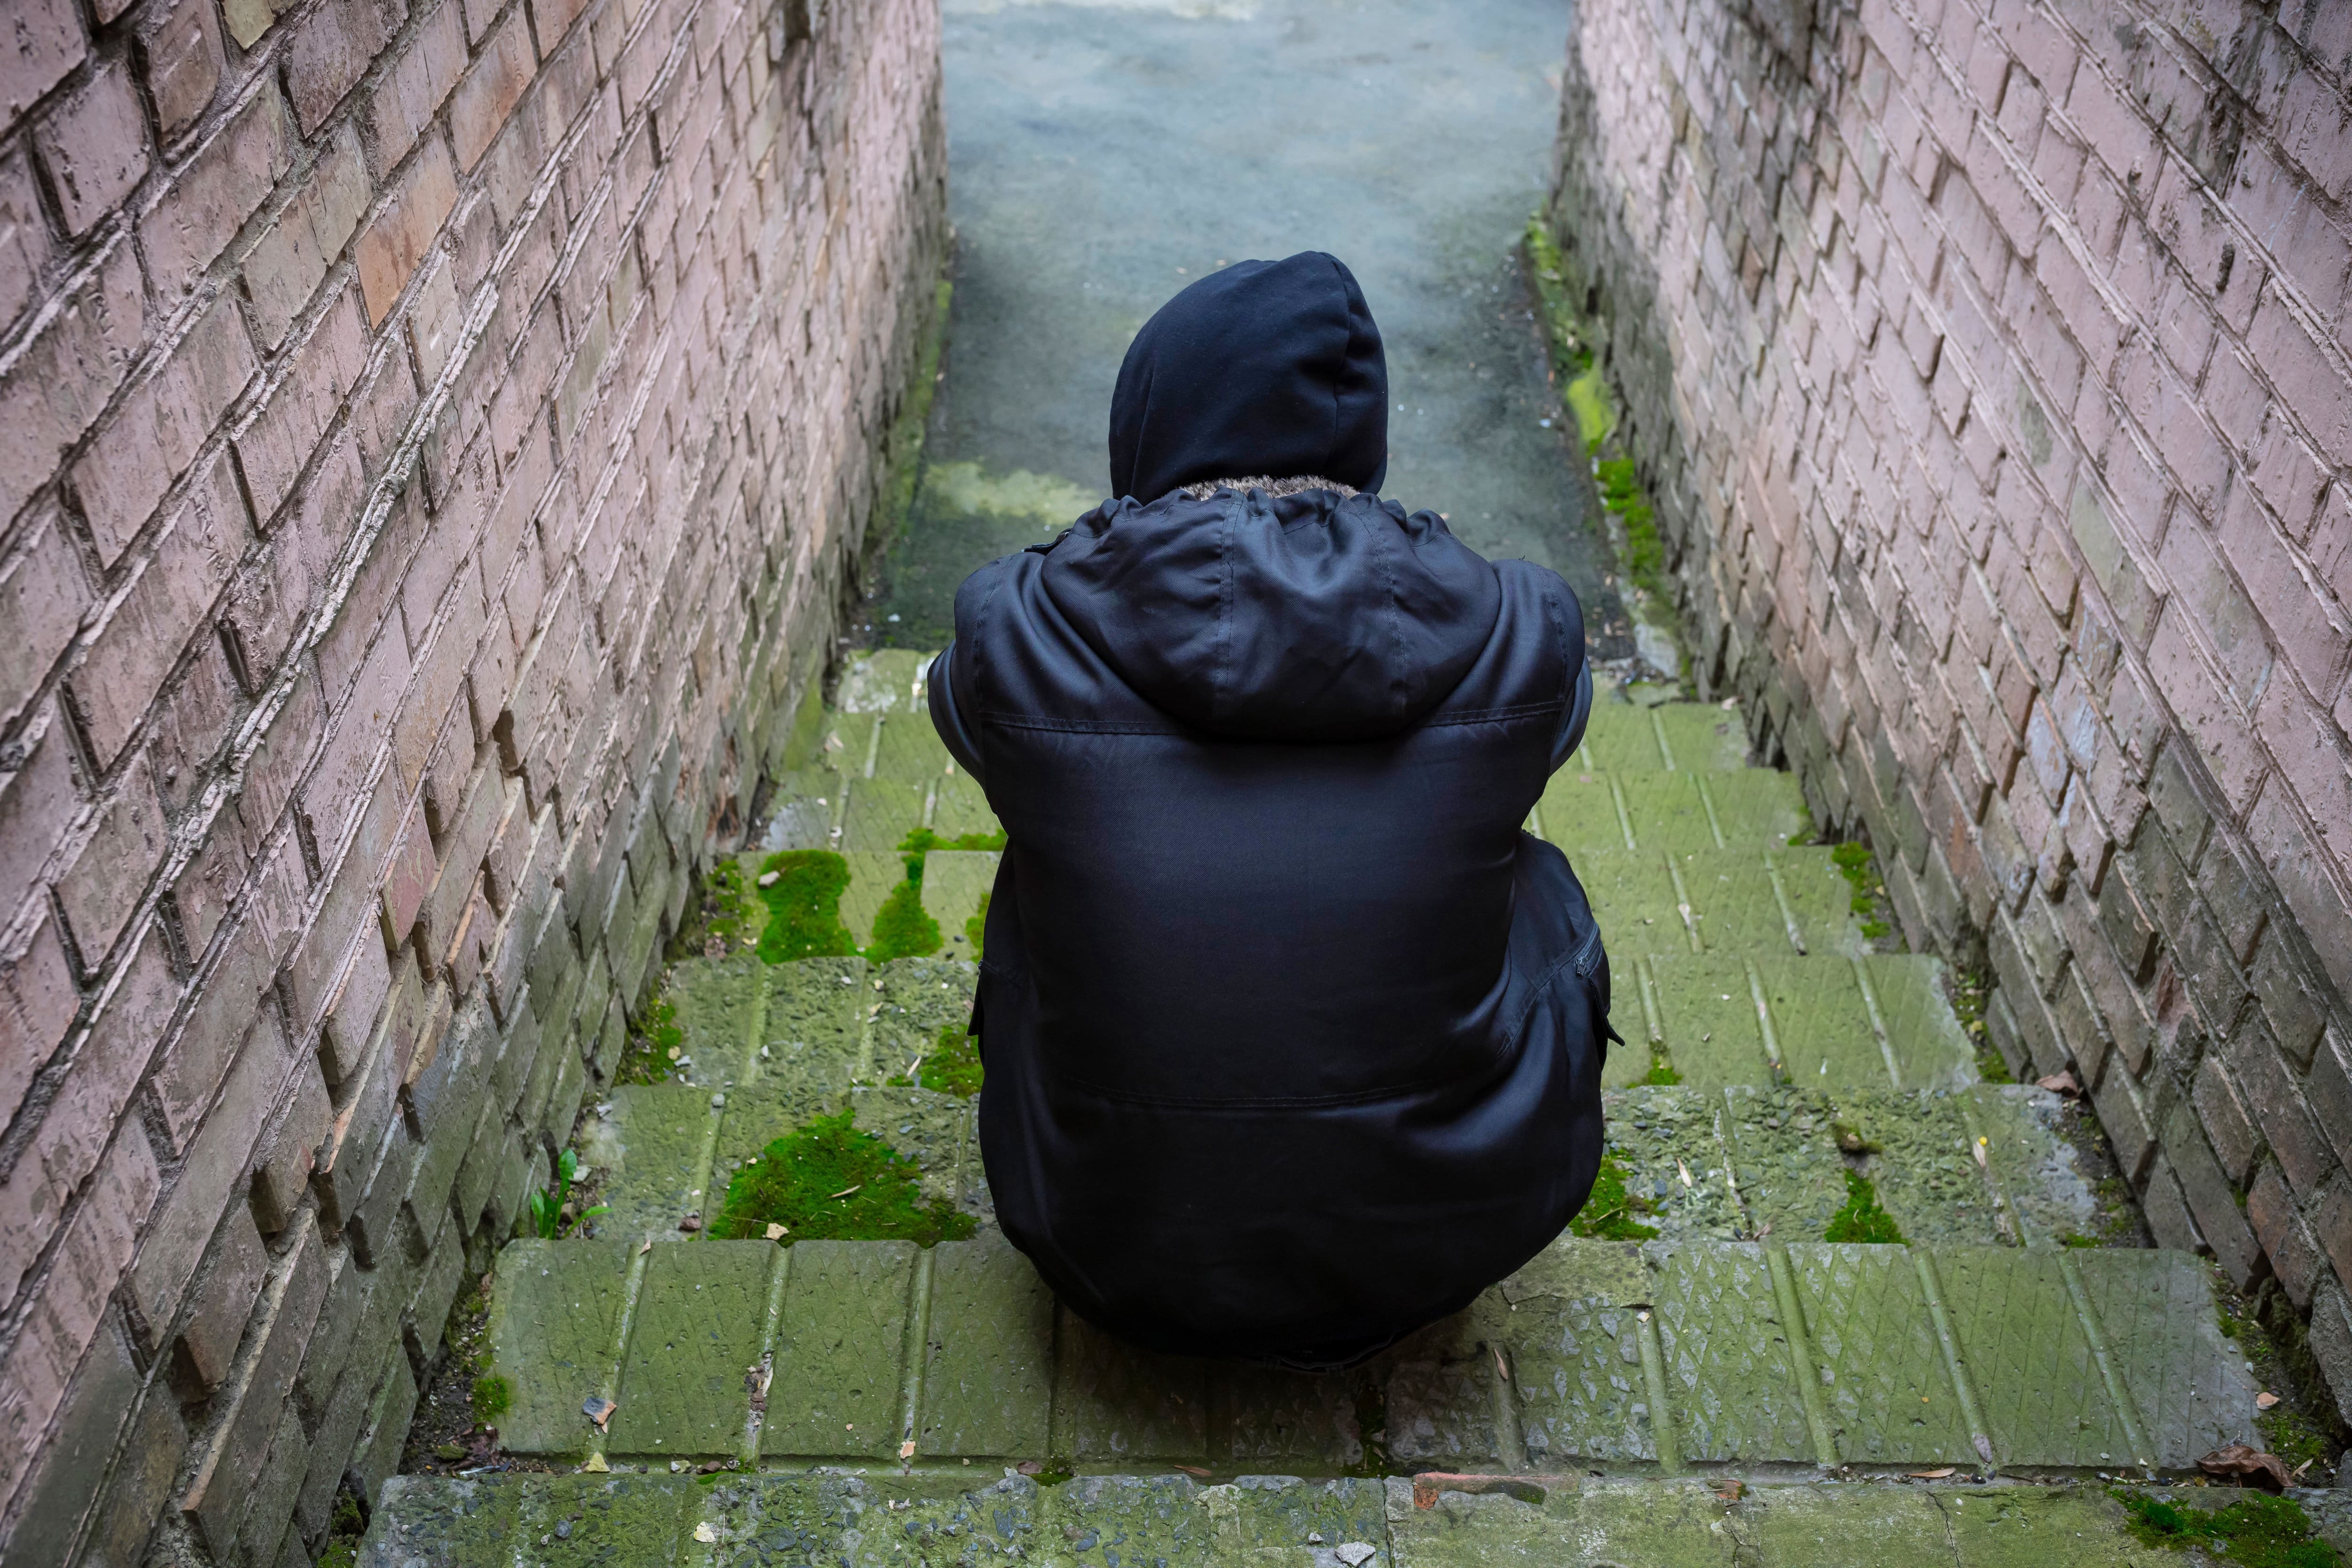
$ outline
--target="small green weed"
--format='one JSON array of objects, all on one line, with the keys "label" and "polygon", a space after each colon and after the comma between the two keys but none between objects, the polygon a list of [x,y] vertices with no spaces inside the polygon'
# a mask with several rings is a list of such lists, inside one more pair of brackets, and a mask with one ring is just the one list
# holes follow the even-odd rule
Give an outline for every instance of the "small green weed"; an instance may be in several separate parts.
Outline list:
[{"label": "small green weed", "polygon": [[974,1220],[943,1201],[926,1201],[914,1162],[872,1134],[855,1130],[849,1112],[819,1119],[769,1144],[758,1158],[734,1172],[710,1235],[719,1238],[762,1238],[772,1224],[784,1227],[783,1242],[811,1239],[911,1239],[923,1246],[972,1235]]},{"label": "small green weed", "polygon": [[1848,1195],[1845,1204],[1835,1213],[1823,1235],[1824,1241],[1835,1243],[1902,1244],[1905,1240],[1895,1219],[1879,1205],[1873,1183],[1858,1173],[1849,1170],[1844,1174]]},{"label": "small green weed", "polygon": [[492,1427],[511,1406],[511,1388],[505,1377],[494,1373],[479,1376],[474,1381],[471,1392],[472,1409],[477,1424]]},{"label": "small green weed", "polygon": [[943,943],[938,921],[922,908],[919,860],[907,877],[893,889],[876,915],[871,941],[862,952],[870,962],[880,963],[936,952]]},{"label": "small green weed", "polygon": [[[554,1182],[550,1187],[529,1194],[529,1210],[536,1233],[541,1239],[556,1239],[564,1223],[563,1210],[569,1200],[571,1186],[578,1173],[578,1160],[575,1151],[566,1147],[557,1159]],[[596,1205],[577,1217],[583,1222],[608,1211],[607,1205]]]},{"label": "small green weed", "polygon": [[2309,1517],[2295,1500],[2249,1491],[2225,1508],[2209,1511],[2133,1490],[2111,1489],[2126,1511],[2130,1533],[2144,1544],[2182,1549],[2200,1548],[2209,1556],[2248,1568],[2338,1568],[2340,1560],[2333,1546],[2316,1537]]},{"label": "small green weed", "polygon": [[2066,1232],[2057,1238],[2060,1247],[2069,1248],[2095,1248],[2102,1245],[2098,1238],[2078,1232]]},{"label": "small green weed", "polygon": [[1628,1192],[1625,1170],[1613,1156],[1604,1155],[1590,1195],[1580,1213],[1570,1221],[1570,1231],[1581,1237],[1619,1240],[1640,1240],[1657,1237],[1658,1230],[1633,1218],[1635,1215],[1654,1212],[1654,1205],[1649,1198]]},{"label": "small green weed", "polygon": [[839,918],[839,900],[851,879],[845,858],[830,850],[785,850],[771,856],[762,864],[756,893],[768,907],[769,919],[760,936],[757,952],[763,962],[773,963],[821,956],[845,956],[856,952],[854,938]]},{"label": "small green weed", "polygon": [[1649,1070],[1640,1081],[1645,1085],[1661,1086],[1676,1086],[1683,1081],[1681,1076],[1663,1051],[1654,1051]]}]

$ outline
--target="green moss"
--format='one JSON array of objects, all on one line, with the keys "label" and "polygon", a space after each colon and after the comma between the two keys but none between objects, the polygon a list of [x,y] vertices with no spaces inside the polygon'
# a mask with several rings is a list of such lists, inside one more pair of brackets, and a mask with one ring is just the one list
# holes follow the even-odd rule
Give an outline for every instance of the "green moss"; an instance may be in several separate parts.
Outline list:
[{"label": "green moss", "polygon": [[1616,426],[1617,414],[1603,372],[1596,363],[1570,380],[1566,388],[1565,400],[1588,454],[1596,451]]},{"label": "green moss", "polygon": [[1571,288],[1565,261],[1540,213],[1531,216],[1525,235],[1527,267],[1544,320],[1555,380],[1572,381],[1591,368],[1594,357],[1586,343],[1583,325],[1571,300]]},{"label": "green moss", "polygon": [[1844,1174],[1848,1195],[1845,1204],[1835,1213],[1822,1237],[1825,1242],[1902,1245],[1905,1239],[1893,1217],[1879,1205],[1873,1183],[1858,1173],[1849,1170]]},{"label": "green moss", "polygon": [[1616,458],[1599,460],[1594,467],[1604,509],[1619,519],[1626,535],[1625,574],[1635,586],[1654,595],[1661,605],[1671,602],[1664,575],[1664,551],[1653,511],[1631,458]]},{"label": "green moss", "polygon": [[965,934],[971,949],[971,958],[976,963],[982,956],[985,922],[991,898],[991,892],[982,891],[976,913],[965,921]]},{"label": "green moss", "polygon": [[1658,1230],[1633,1218],[1634,1215],[1651,1213],[1654,1206],[1648,1199],[1628,1193],[1623,1167],[1612,1156],[1604,1156],[1586,1204],[1570,1224],[1570,1232],[1581,1237],[1618,1240],[1639,1240],[1657,1237]]},{"label": "green moss", "polygon": [[2069,1248],[2094,1248],[2102,1245],[2098,1238],[2077,1232],[2068,1232],[2057,1237],[2060,1247]]},{"label": "green moss", "polygon": [[683,1049],[684,1035],[667,994],[667,975],[662,985],[658,984],[632,1020],[628,1043],[614,1072],[616,1084],[650,1084],[667,1081],[672,1074],[673,1052]]},{"label": "green moss", "polygon": [[923,909],[919,870],[896,885],[876,915],[871,941],[862,952],[869,961],[877,963],[937,952],[943,942],[938,921]]},{"label": "green moss", "polygon": [[722,1239],[762,1238],[771,1224],[785,1226],[784,1243],[810,1239],[911,1239],[925,1247],[973,1234],[974,1220],[943,1201],[926,1201],[914,1162],[872,1134],[855,1130],[849,1112],[817,1120],[769,1144],[758,1158],[735,1171],[709,1234]]},{"label": "green moss", "polygon": [[1006,834],[1001,829],[993,832],[964,834],[952,839],[943,838],[928,827],[918,827],[910,832],[898,847],[901,856],[922,856],[932,850],[972,852],[1001,851],[1007,842]]},{"label": "green moss", "polygon": [[839,900],[851,880],[847,861],[839,854],[825,850],[789,850],[772,855],[762,865],[757,894],[769,910],[769,919],[759,938],[758,952],[762,961],[772,963],[821,956],[845,956],[856,952],[856,942],[839,916]]},{"label": "green moss", "polygon": [[1887,912],[1884,882],[1876,876],[1873,853],[1865,844],[1851,841],[1834,847],[1832,860],[1853,889],[1850,902],[1851,912],[1859,919],[1862,934],[1868,940],[1875,941],[1892,934],[1892,926],[1885,917]]},{"label": "green moss", "polygon": [[350,1490],[343,1490],[337,1495],[329,1522],[328,1538],[317,1560],[317,1568],[351,1568],[356,1563],[359,1548],[365,1534],[365,1517],[358,1500]]},{"label": "green moss", "polygon": [[511,1406],[511,1388],[505,1377],[494,1373],[478,1377],[472,1385],[471,1399],[473,1413],[478,1425],[492,1427]]},{"label": "green moss", "polygon": [[2249,1491],[2223,1509],[2209,1510],[2118,1488],[2111,1493],[2124,1505],[2131,1534],[2144,1544],[2179,1549],[2200,1548],[2207,1556],[2250,1568],[2336,1568],[2341,1559],[2331,1545],[2317,1538],[2308,1515],[2295,1500]]},{"label": "green moss", "polygon": [[[2005,1058],[1991,1041],[1984,1018],[1988,987],[1987,975],[1981,971],[1953,966],[1948,996],[1956,1018],[1973,1048],[1980,1079],[1990,1084],[2010,1084],[2017,1081]],[[2117,1192],[2127,1196],[2128,1189],[2118,1186]]]},{"label": "green moss", "polygon": [[969,1099],[982,1087],[983,1071],[977,1039],[958,1025],[942,1026],[932,1050],[923,1059],[919,1074],[920,1087]]},{"label": "green moss", "polygon": [[1644,1085],[1662,1086],[1674,1086],[1682,1083],[1681,1077],[1663,1052],[1653,1052],[1651,1068],[1641,1080]]}]

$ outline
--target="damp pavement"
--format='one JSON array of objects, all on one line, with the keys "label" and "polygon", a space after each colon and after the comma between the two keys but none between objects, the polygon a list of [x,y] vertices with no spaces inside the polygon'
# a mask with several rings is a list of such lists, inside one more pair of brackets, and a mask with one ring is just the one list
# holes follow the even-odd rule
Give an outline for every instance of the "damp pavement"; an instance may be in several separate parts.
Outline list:
[{"label": "damp pavement", "polygon": [[1522,557],[1560,571],[1579,595],[1602,658],[1631,652],[1583,455],[1564,426],[1516,247],[1547,185],[1570,12],[1566,0],[1134,0],[1079,5],[946,0],[943,37],[955,277],[949,337],[912,514],[884,563],[861,642],[933,648],[950,635],[953,589],[978,564],[1054,534],[1107,496],[1106,412],[1126,345],[1151,312],[1186,284],[1229,262],[1322,248],[1355,270],[1383,332],[1391,387],[1389,498],[1444,512],[1457,533],[1490,557]]},{"label": "damp pavement", "polygon": [[[972,1137],[977,1099],[921,1086],[910,1064],[968,1012],[974,973],[968,931],[996,858],[988,850],[931,850],[915,894],[941,933],[935,952],[875,964],[855,955],[762,963],[755,923],[669,972],[677,1058],[665,1080],[617,1087],[593,1107],[580,1144],[608,1211],[579,1234],[507,1246],[490,1288],[490,1373],[507,1383],[500,1472],[394,1478],[381,1497],[363,1563],[1054,1563],[1082,1564],[1865,1563],[1918,1552],[1965,1565],[2174,1562],[2130,1537],[2114,1482],[2164,1489],[2223,1443],[2257,1440],[2254,1373],[2221,1326],[2208,1266],[2181,1252],[2063,1245],[2101,1220],[2048,1090],[1981,1082],[1932,958],[1875,951],[1787,774],[1744,765],[1741,716],[1709,705],[1610,703],[1529,819],[1584,871],[1610,942],[1623,1047],[1609,1064],[1607,1188],[1580,1225],[1473,1305],[1349,1372],[1316,1375],[1137,1353],[1066,1314],[996,1228]],[[741,862],[755,881],[772,851],[832,850],[847,864],[838,917],[862,943],[907,871],[896,848],[918,826],[950,838],[993,824],[927,724],[920,654],[887,649],[851,661],[832,706],[803,710],[771,843]],[[702,1226],[738,1165],[793,1127],[841,1111],[908,1157],[927,1198],[967,1215],[970,1237],[945,1241],[714,1240]],[[1865,1181],[1895,1240],[1829,1243]]]}]

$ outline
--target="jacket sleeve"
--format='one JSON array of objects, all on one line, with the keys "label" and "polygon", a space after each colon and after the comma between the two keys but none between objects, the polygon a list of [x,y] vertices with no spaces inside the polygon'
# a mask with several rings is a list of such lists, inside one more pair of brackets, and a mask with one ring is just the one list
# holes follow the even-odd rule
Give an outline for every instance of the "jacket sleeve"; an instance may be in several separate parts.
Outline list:
[{"label": "jacket sleeve", "polygon": [[952,641],[932,661],[928,671],[928,700],[934,728],[955,761],[976,782],[985,785],[977,733],[966,721],[976,706],[969,673],[958,667],[956,646]]},{"label": "jacket sleeve", "polygon": [[1580,660],[1571,697],[1554,742],[1550,768],[1554,772],[1566,764],[1581,744],[1593,700],[1593,685],[1590,662]]}]

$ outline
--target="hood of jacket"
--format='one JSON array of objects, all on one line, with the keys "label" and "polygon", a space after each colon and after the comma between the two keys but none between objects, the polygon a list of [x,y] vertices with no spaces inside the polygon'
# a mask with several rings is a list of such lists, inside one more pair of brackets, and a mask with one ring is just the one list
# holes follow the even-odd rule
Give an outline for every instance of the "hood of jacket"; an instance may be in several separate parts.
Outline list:
[{"label": "hood of jacket", "polygon": [[1139,331],[1123,359],[1110,408],[1108,444],[1112,493],[1150,502],[1186,484],[1250,475],[1320,475],[1359,490],[1378,491],[1386,469],[1387,384],[1381,338],[1356,279],[1344,264],[1324,252],[1303,252],[1279,261],[1244,260],[1200,279],[1167,301]]},{"label": "hood of jacket", "polygon": [[1498,616],[1502,593],[1494,566],[1455,538],[1433,511],[1412,511],[1370,495],[1312,490],[1283,498],[1223,489],[1203,500],[1175,491],[1150,503],[1116,500],[1087,514],[1045,555],[1040,586],[1084,639],[1137,694],[1191,726],[1222,737],[1275,741],[1361,741],[1396,734],[1421,721],[1453,691],[1486,647]]}]

